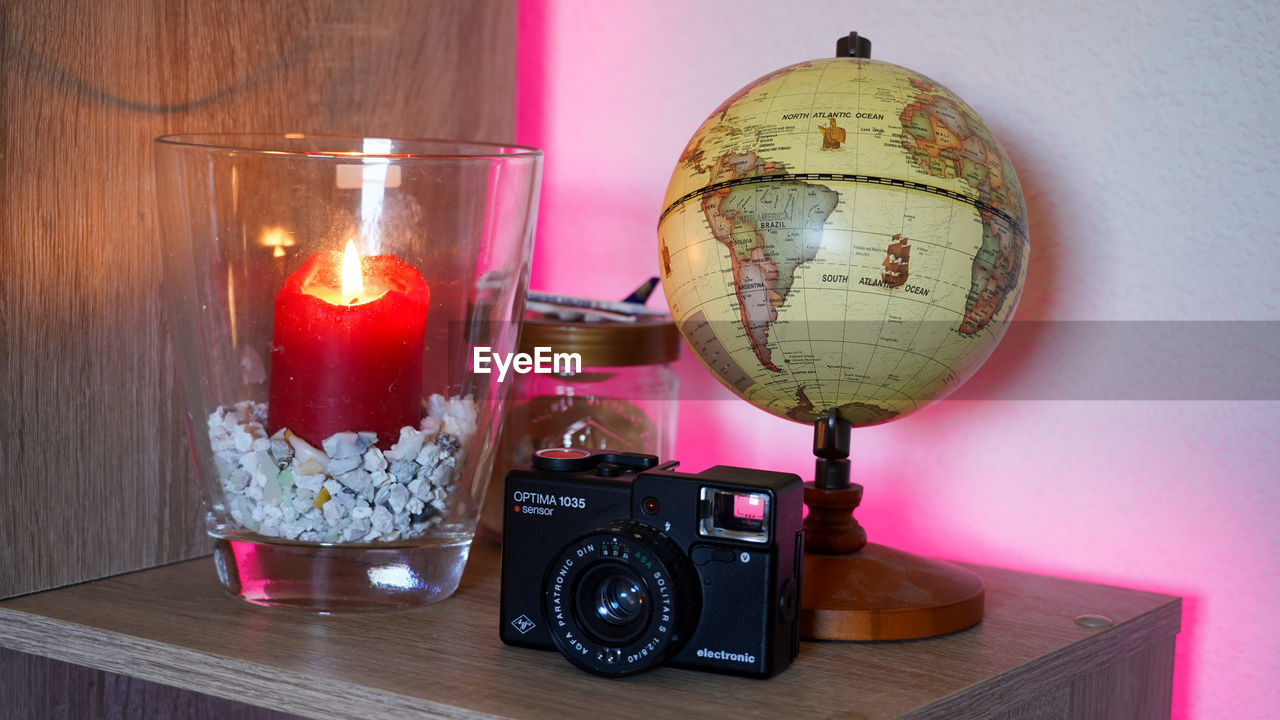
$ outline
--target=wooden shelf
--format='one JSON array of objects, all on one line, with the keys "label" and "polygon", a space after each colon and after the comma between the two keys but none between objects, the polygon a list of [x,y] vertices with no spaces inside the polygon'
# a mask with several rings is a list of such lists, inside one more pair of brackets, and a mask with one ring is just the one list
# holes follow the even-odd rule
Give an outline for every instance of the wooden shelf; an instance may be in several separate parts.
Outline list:
[{"label": "wooden shelf", "polygon": [[[807,717],[876,720],[883,718],[1168,718],[1174,641],[1181,624],[1179,598],[976,566],[987,585],[987,617],[978,627],[937,639],[878,643],[805,642],[792,668],[765,682],[664,667],[626,680],[605,680],[581,673],[555,653],[506,647],[498,641],[498,550],[477,542],[464,581],[454,598],[427,608],[390,614],[322,617],[265,610],[225,595],[208,557],[0,602],[0,647],[313,718],[598,718],[605,707],[610,718],[732,717],[743,718]],[[1073,619],[1084,613],[1103,614],[1116,622],[1106,630],[1081,627]]]}]

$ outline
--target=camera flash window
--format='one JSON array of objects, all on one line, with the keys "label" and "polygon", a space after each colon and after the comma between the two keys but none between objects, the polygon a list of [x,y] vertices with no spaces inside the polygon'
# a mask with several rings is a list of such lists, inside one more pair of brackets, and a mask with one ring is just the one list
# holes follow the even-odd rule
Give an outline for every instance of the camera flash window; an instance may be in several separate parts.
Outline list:
[{"label": "camera flash window", "polygon": [[770,542],[770,520],[771,498],[768,493],[739,491],[705,486],[700,490],[699,534],[705,537],[727,539],[764,544]]}]

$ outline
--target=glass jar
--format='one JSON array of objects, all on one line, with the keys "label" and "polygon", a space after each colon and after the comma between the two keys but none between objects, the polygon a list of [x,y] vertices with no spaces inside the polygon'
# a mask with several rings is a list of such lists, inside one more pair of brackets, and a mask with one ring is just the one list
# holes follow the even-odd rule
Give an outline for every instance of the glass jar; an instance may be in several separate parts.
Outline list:
[{"label": "glass jar", "polygon": [[532,315],[524,320],[519,345],[522,353],[578,354],[581,367],[560,367],[551,372],[518,375],[507,412],[482,517],[483,528],[496,535],[501,535],[503,479],[509,469],[529,463],[532,451],[552,447],[585,447],[649,453],[669,460],[674,453],[679,378],[670,365],[678,359],[682,341],[671,318],[640,318],[634,323],[610,322],[573,322]]}]

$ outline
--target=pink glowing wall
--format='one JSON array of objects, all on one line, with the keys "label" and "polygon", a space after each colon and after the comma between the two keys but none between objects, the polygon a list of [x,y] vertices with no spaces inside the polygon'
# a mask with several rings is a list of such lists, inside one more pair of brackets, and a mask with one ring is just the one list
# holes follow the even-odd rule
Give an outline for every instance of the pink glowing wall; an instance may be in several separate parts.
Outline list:
[{"label": "pink glowing wall", "polygon": [[[874,57],[921,71],[958,93],[984,117],[1009,150],[1028,196],[1033,250],[1018,319],[1145,331],[1155,322],[1194,347],[1213,320],[1280,321],[1280,254],[1272,239],[1280,221],[1280,136],[1259,122],[1280,110],[1280,16],[1263,0],[1208,6],[1194,1],[1035,4],[997,0],[977,6],[942,2],[886,3],[653,0],[645,3],[521,2],[519,140],[548,150],[533,287],[546,290],[616,298],[656,270],[656,222],[669,173],[689,136],[711,110],[738,87],[775,68],[831,53],[837,34],[855,29],[874,40]],[[1168,377],[1122,401],[1089,389],[1088,372],[1139,376],[1149,359],[1131,345],[1126,357],[1035,337],[1003,345],[972,382],[980,399],[949,400],[895,423],[854,432],[854,474],[868,491],[859,516],[876,541],[932,555],[1181,595],[1185,600],[1175,677],[1174,718],[1280,717],[1280,621],[1275,601],[1280,595],[1280,406],[1273,393],[1230,392],[1211,371],[1230,365],[1229,348],[1204,350],[1205,375]],[[810,429],[757,411],[716,387],[691,356],[679,366],[689,400],[681,407],[678,457],[690,471],[721,462],[808,474]]]}]

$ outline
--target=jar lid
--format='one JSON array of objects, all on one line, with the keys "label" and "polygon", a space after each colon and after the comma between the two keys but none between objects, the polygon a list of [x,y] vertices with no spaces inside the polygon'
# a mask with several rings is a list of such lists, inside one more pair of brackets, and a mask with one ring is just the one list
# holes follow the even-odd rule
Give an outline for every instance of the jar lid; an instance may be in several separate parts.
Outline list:
[{"label": "jar lid", "polygon": [[530,315],[523,322],[519,345],[521,352],[532,354],[536,347],[546,347],[556,353],[579,353],[584,367],[595,367],[661,364],[669,363],[678,359],[682,340],[671,317],[642,317],[631,323],[605,321],[597,322],[581,322],[565,321],[550,317]]}]

